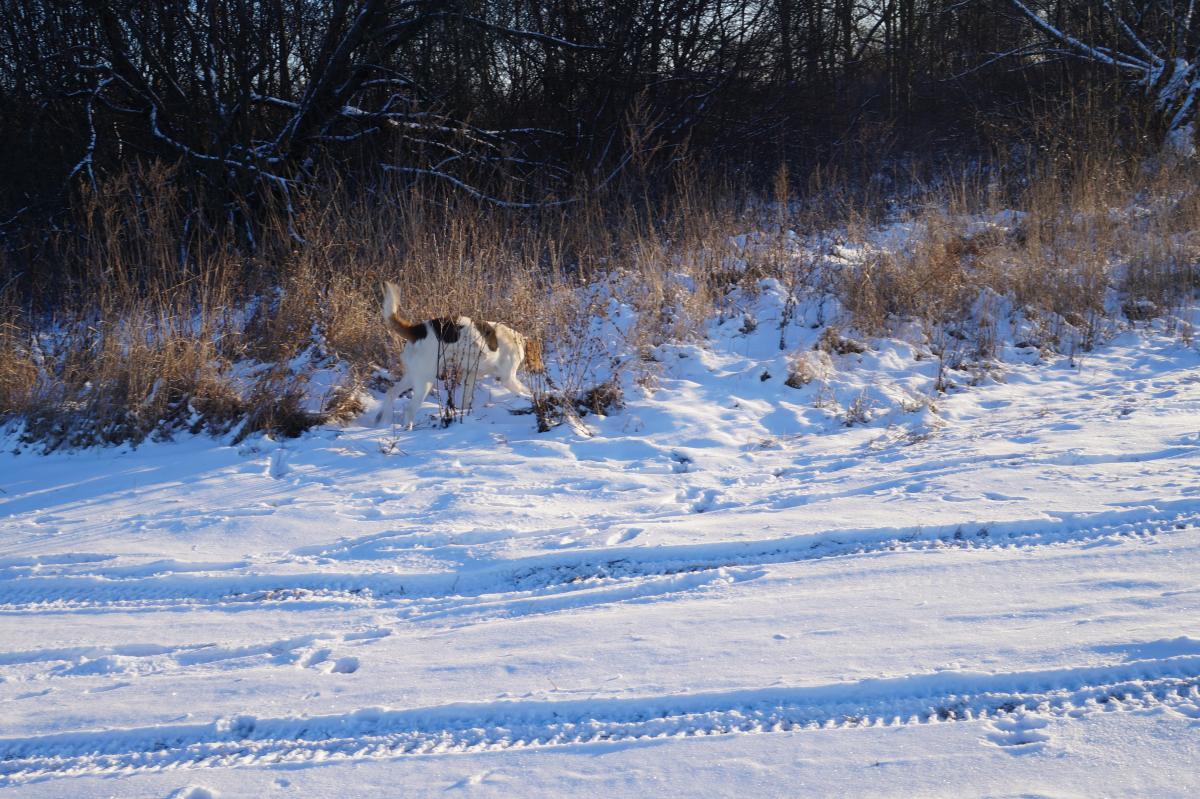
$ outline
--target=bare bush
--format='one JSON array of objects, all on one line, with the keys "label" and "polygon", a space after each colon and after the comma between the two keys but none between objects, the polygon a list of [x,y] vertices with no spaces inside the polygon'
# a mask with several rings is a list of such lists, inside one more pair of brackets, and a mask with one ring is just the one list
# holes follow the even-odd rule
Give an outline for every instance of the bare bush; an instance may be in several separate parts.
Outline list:
[{"label": "bare bush", "polygon": [[796,353],[790,360],[788,374],[784,384],[793,388],[801,388],[815,381],[825,381],[834,369],[828,352],[821,350],[809,351]]},{"label": "bare bush", "polygon": [[813,348],[827,353],[841,355],[860,354],[865,353],[868,348],[866,343],[843,335],[837,325],[830,325],[823,330],[821,335]]}]

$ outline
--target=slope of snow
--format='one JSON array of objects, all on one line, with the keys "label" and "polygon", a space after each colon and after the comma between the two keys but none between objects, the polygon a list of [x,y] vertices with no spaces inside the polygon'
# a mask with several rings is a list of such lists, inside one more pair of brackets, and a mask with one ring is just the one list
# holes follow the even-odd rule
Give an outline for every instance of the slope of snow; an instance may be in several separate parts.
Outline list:
[{"label": "slope of snow", "polygon": [[1157,328],[1123,332],[1081,360],[1009,349],[986,373],[956,375],[962,389],[934,397],[937,363],[919,332],[904,330],[860,353],[814,358],[818,378],[797,389],[784,384],[797,353],[809,353],[823,331],[805,308],[781,330],[783,292],[769,284],[696,342],[658,346],[649,381],[625,372],[625,409],[537,434],[526,402],[491,385],[468,422],[441,429],[427,416],[412,434],[362,423],[279,442],[262,439],[237,447],[199,438],[127,449],[0,457],[0,787],[20,796],[217,796],[628,795],[1196,795],[1200,780],[1200,352]]}]

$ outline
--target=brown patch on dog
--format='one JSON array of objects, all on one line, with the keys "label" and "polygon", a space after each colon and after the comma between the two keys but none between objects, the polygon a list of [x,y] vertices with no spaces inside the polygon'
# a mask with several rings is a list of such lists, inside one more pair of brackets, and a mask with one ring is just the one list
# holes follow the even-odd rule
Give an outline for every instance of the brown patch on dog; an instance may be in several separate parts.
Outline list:
[{"label": "brown patch on dog", "polygon": [[383,281],[383,304],[382,313],[385,324],[388,329],[408,342],[412,343],[424,339],[428,334],[425,323],[413,323],[401,317],[398,312],[399,302],[399,288],[393,283],[389,281]]},{"label": "brown patch on dog", "polygon": [[489,350],[494,352],[498,350],[498,339],[495,327],[491,324],[482,320],[475,319],[471,322],[483,338]]},{"label": "brown patch on dog", "polygon": [[385,321],[389,329],[410,343],[422,340],[428,335],[426,323],[413,323],[400,317],[393,313],[391,316],[385,316]]},{"label": "brown patch on dog", "polygon": [[546,370],[543,360],[543,351],[541,342],[533,339],[529,339],[525,342],[524,365],[526,370],[532,373],[542,373]]}]

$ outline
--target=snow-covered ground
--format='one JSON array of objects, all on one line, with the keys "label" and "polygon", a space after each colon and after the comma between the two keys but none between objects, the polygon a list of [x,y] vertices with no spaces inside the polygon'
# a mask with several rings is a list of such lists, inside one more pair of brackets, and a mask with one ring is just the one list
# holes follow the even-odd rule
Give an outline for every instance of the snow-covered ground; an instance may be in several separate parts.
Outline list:
[{"label": "snow-covered ground", "polygon": [[[929,402],[938,366],[918,332],[874,342],[867,352],[813,358],[809,385],[788,387],[789,353],[779,351],[781,297],[768,285],[752,304],[753,324],[737,313],[694,343],[659,346],[650,381],[626,372],[626,408],[538,434],[526,402],[495,388],[468,422],[441,429],[429,417],[411,434],[363,423],[278,442],[262,439],[235,446],[205,438],[79,453],[0,455],[0,789],[28,797],[709,796],[895,795],[1197,796],[1200,788],[1200,356],[1195,345],[1157,328],[1125,331],[1079,359],[1007,347],[989,371],[949,375],[964,387]],[[785,331],[789,352],[810,352],[819,331],[801,313]]]}]

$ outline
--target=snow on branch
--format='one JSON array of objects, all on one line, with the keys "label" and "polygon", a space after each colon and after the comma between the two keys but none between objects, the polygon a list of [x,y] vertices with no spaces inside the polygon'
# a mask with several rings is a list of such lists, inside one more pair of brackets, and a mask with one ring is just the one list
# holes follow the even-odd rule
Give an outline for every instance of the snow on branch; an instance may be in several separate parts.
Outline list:
[{"label": "snow on branch", "polygon": [[92,189],[95,190],[97,186],[94,170],[94,156],[97,144],[97,133],[95,125],[94,112],[96,99],[113,80],[113,77],[106,77],[98,83],[86,102],[85,110],[89,131],[89,140],[84,156],[74,167],[70,172],[67,179],[69,181],[82,171],[86,172]]},{"label": "snow on branch", "polygon": [[1020,0],[1009,0],[1017,9],[1045,33],[1055,39],[1068,45],[1079,54],[1099,62],[1125,69],[1143,71],[1149,69],[1150,63],[1122,53],[1107,54],[1105,48],[1089,45],[1059,29],[1052,25],[1040,15]]},{"label": "snow on branch", "polygon": [[[1098,0],[1098,13],[1110,20],[1116,32],[1117,42],[1105,44],[1087,42],[1050,22],[1045,14],[1024,0],[1009,0],[1010,4],[1050,40],[1064,46],[1073,56],[1114,67],[1132,75],[1135,85],[1152,94],[1155,105],[1167,125],[1168,134],[1184,129],[1195,119],[1200,82],[1196,67],[1200,55],[1185,33],[1190,28],[1197,0],[1190,0],[1183,16],[1181,33],[1176,33],[1172,48],[1138,32],[1149,9],[1147,3],[1138,17],[1129,19],[1122,15],[1112,0]],[[1159,3],[1161,11],[1171,19],[1180,14],[1173,3],[1168,6]],[[1132,45],[1132,52],[1119,47],[1122,39]]]}]

